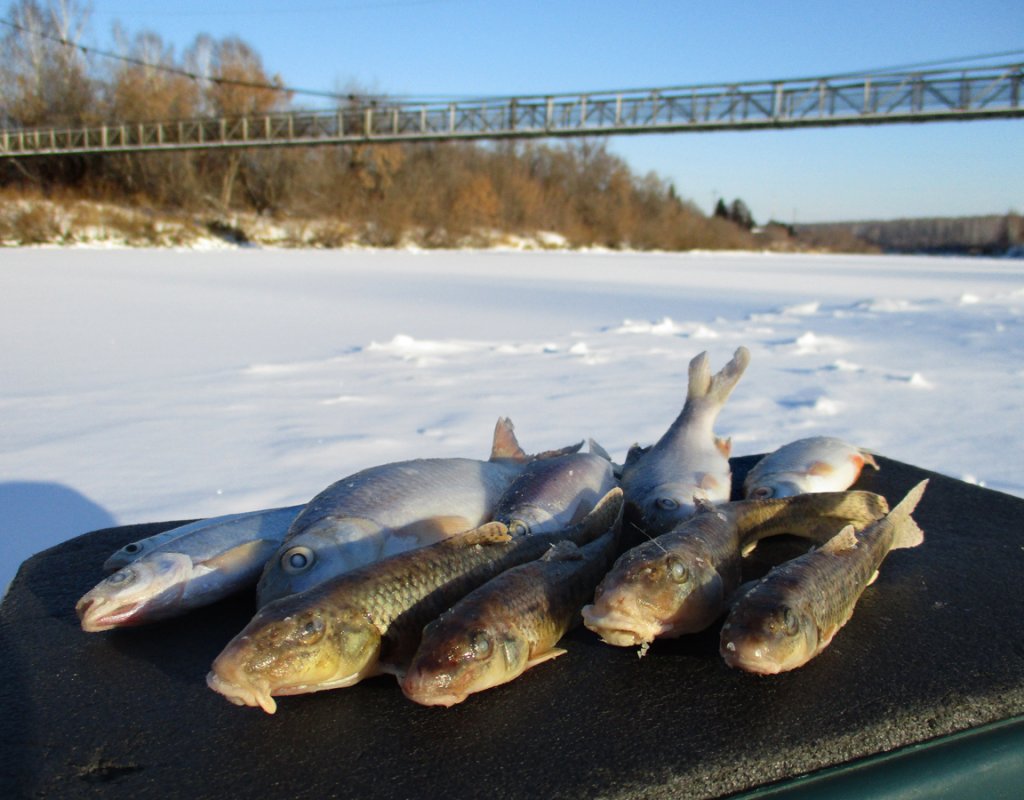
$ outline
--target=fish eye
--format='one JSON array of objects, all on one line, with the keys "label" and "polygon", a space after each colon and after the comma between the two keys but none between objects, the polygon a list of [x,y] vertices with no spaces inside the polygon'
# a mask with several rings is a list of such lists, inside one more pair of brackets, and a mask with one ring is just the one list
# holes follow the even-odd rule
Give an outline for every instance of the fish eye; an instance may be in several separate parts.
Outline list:
[{"label": "fish eye", "polygon": [[791,636],[794,635],[798,632],[799,626],[798,620],[796,614],[788,607],[784,607],[782,617],[783,626],[786,634]]},{"label": "fish eye", "polygon": [[764,499],[771,498],[775,492],[770,486],[759,486],[751,492],[750,497],[754,499]]},{"label": "fish eye", "polygon": [[655,505],[662,510],[671,511],[678,509],[679,503],[674,499],[666,497],[660,497],[655,500]]},{"label": "fish eye", "polygon": [[124,552],[129,554],[133,554],[139,551],[142,547],[137,543],[130,543],[123,548]]},{"label": "fish eye", "polygon": [[517,519],[511,521],[508,526],[509,533],[513,536],[521,536],[528,535],[530,531],[529,525],[521,520]]},{"label": "fish eye", "polygon": [[315,560],[315,552],[306,546],[296,546],[287,550],[281,557],[280,562],[282,569],[289,574],[299,574],[311,567]]},{"label": "fish eye", "polygon": [[680,559],[673,557],[668,560],[668,573],[672,580],[681,584],[688,581],[690,574],[687,565]]},{"label": "fish eye", "polygon": [[487,658],[490,654],[492,648],[492,644],[490,638],[486,632],[482,631],[477,631],[470,637],[470,646],[474,657],[481,658]]},{"label": "fish eye", "polygon": [[322,638],[326,627],[322,617],[316,616],[306,622],[301,628],[298,635],[301,642],[308,645],[314,644]]}]

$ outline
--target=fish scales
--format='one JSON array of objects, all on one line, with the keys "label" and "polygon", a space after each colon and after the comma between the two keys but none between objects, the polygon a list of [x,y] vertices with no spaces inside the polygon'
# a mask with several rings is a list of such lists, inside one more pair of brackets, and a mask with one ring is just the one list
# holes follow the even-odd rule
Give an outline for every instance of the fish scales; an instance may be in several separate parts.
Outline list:
[{"label": "fish scales", "polygon": [[510,421],[502,417],[496,424],[490,460],[485,461],[463,458],[418,459],[375,466],[339,480],[314,497],[296,519],[279,551],[268,561],[256,587],[260,606],[288,595],[307,590],[333,576],[401,552],[428,545],[479,526],[490,519],[496,504],[509,485],[534,460],[552,459],[577,450],[583,443],[531,457],[519,447]]},{"label": "fish scales", "polygon": [[728,601],[741,584],[742,556],[762,538],[789,533],[818,543],[827,541],[848,523],[863,527],[882,516],[889,509],[883,496],[867,492],[834,492],[765,500],[744,500],[713,506],[703,504],[698,514],[666,533],[623,553],[596,591],[593,604],[583,608],[584,623],[612,645],[629,646],[703,630],[724,612]]},{"label": "fish scales", "polygon": [[470,591],[511,566],[540,557],[551,544],[562,539],[584,542],[606,531],[621,509],[621,491],[615,488],[584,520],[566,531],[510,538],[503,523],[488,523],[479,529],[348,572],[302,593],[267,604],[216,659],[208,679],[209,686],[237,704],[259,705],[272,714],[276,708],[271,694],[290,694],[351,685],[366,676],[400,670],[415,650],[424,625]]},{"label": "fish scales", "polygon": [[776,567],[736,601],[722,629],[720,650],[727,663],[746,670],[768,674],[798,668],[825,649],[838,631],[848,622],[863,591],[874,580],[883,561],[892,549],[918,546],[924,537],[911,516],[925,489],[927,480],[912,489],[890,513],[858,532],[851,527],[845,528],[819,548]]},{"label": "fish scales", "polygon": [[493,519],[507,524],[511,534],[518,535],[556,530],[581,519],[611,489],[617,485],[609,459],[593,453],[574,453],[568,455],[529,463],[507,488],[494,509]]},{"label": "fish scales", "polygon": [[314,497],[294,522],[287,536],[287,541],[323,520],[343,516],[365,517],[384,527],[399,528],[410,522],[410,508],[414,506],[416,518],[452,515],[454,509],[468,518],[479,519],[489,514],[503,493],[524,467],[517,462],[488,462],[465,458],[428,458],[371,467],[338,481]]},{"label": "fish scales", "polygon": [[616,555],[617,528],[579,549],[565,542],[555,545],[543,558],[509,569],[472,592],[425,628],[421,642],[401,683],[404,694],[421,704],[450,706],[464,700],[469,694],[509,682],[533,666],[565,652],[554,645],[581,620],[579,611]]}]

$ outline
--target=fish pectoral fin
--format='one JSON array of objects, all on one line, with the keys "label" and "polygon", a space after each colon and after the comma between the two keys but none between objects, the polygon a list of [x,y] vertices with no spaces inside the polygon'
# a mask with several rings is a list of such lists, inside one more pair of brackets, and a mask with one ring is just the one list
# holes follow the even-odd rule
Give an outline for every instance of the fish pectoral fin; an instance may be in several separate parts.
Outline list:
[{"label": "fish pectoral fin", "polygon": [[870,577],[865,585],[868,586],[872,585],[877,579],[879,575],[879,571],[877,568]]},{"label": "fish pectoral fin", "polygon": [[720,485],[720,482],[717,477],[709,473],[701,473],[698,484],[699,488],[705,491],[709,491],[718,489]]},{"label": "fish pectoral fin", "polygon": [[514,538],[509,534],[507,526],[503,523],[495,521],[485,524],[451,538],[449,541],[458,546],[469,546],[506,543]]},{"label": "fish pectoral fin", "polygon": [[574,542],[564,540],[553,544],[545,553],[540,560],[545,561],[572,560],[578,560],[583,557],[581,552]]},{"label": "fish pectoral fin", "polygon": [[731,437],[724,438],[718,437],[714,437],[714,444],[723,457],[728,458],[730,457],[732,448]]},{"label": "fish pectoral fin", "polygon": [[431,544],[470,530],[474,528],[473,521],[461,516],[454,515],[452,516],[438,516],[421,519],[393,531],[394,536],[406,538],[413,538],[423,545]]},{"label": "fish pectoral fin", "polygon": [[261,558],[260,551],[268,549],[268,544],[266,540],[259,539],[242,543],[196,565],[208,570],[229,573],[241,570],[253,565],[254,561],[265,561],[265,558]]},{"label": "fish pectoral fin", "polygon": [[556,647],[535,656],[526,662],[524,669],[525,671],[540,664],[558,657],[567,653],[568,651],[562,648]]},{"label": "fish pectoral fin", "polygon": [[827,463],[822,461],[815,461],[810,464],[807,470],[808,475],[823,477],[829,476],[835,471],[834,467]]}]

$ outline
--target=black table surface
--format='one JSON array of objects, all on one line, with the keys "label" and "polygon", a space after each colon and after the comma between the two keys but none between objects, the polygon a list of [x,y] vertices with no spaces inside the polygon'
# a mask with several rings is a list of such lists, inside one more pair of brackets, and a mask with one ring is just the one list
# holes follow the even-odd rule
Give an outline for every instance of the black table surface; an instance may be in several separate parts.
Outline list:
[{"label": "black table surface", "polygon": [[[231,705],[204,685],[211,661],[254,612],[251,591],[163,624],[96,634],[82,633],[73,609],[77,599],[103,577],[102,561],[122,544],[178,524],[166,522],[90,532],[30,558],[22,565],[0,609],[0,695],[4,711],[0,738],[0,797],[206,798],[631,797],[718,797],[1024,714],[1024,501],[880,457],[881,471],[866,470],[855,487],[877,491],[894,504],[921,478],[932,480],[915,516],[926,534],[922,547],[892,552],[849,622],[823,654],[799,670],[768,678],[729,669],[718,656],[718,630],[654,644],[642,659],[635,648],[612,648],[581,628],[562,641],[568,654],[450,709],[420,707],[404,698],[392,677],[378,677],[346,689],[280,699],[277,715]],[[757,457],[734,458],[734,482],[740,481]]]}]

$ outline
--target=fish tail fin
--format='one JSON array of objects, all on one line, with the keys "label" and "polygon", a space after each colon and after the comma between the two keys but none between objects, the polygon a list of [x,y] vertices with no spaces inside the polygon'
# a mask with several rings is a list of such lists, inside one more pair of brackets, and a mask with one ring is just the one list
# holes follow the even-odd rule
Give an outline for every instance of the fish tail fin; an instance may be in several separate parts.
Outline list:
[{"label": "fish tail fin", "polygon": [[598,456],[612,463],[612,459],[608,451],[592,438],[588,438],[588,448],[590,453]]},{"label": "fish tail fin", "polygon": [[924,540],[924,534],[922,530],[911,516],[922,496],[928,483],[927,478],[912,488],[904,498],[894,507],[889,516],[896,528],[892,549],[910,548],[920,545]]},{"label": "fish tail fin", "polygon": [[876,470],[880,470],[880,466],[875,459],[873,454],[866,450],[861,450],[860,453],[863,458],[864,466],[869,466]]},{"label": "fish tail fin", "polygon": [[712,376],[706,350],[690,361],[687,400],[704,400],[710,404],[719,406],[723,405],[742,376],[750,361],[750,351],[741,345],[735,352],[732,358],[719,372]]}]

